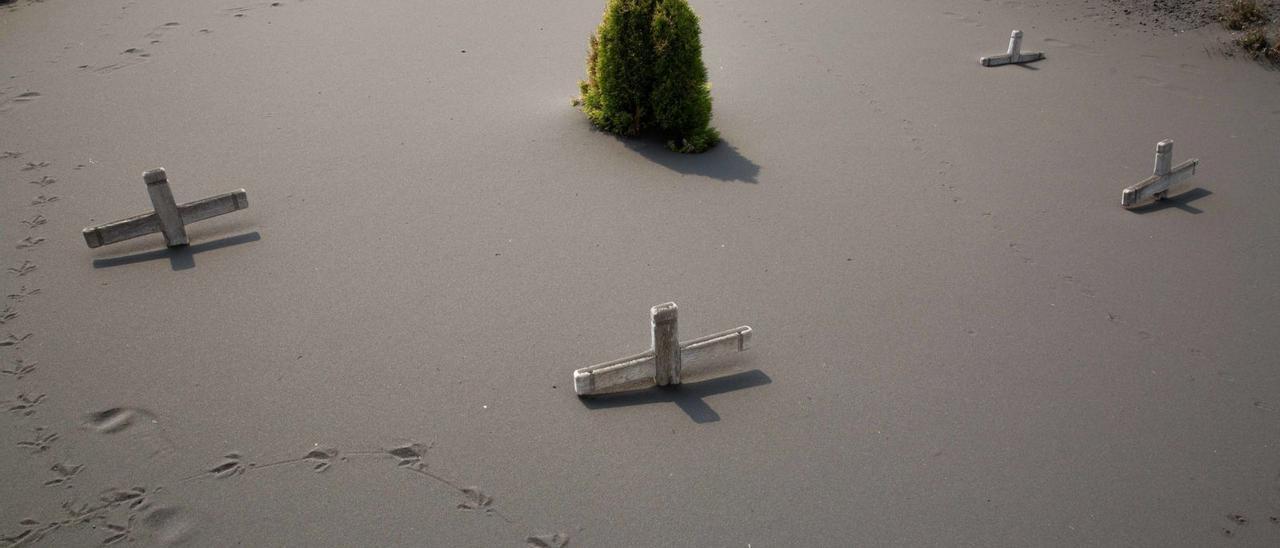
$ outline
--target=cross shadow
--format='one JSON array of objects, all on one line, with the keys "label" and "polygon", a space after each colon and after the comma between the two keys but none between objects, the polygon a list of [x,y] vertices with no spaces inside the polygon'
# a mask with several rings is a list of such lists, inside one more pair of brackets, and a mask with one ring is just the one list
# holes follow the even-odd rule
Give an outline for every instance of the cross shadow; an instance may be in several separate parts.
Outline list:
[{"label": "cross shadow", "polygon": [[720,421],[720,416],[702,399],[713,395],[770,384],[773,380],[761,370],[752,370],[700,382],[663,387],[655,389],[584,398],[580,400],[588,409],[600,409],[657,403],[674,403],[696,423],[700,424]]},{"label": "cross shadow", "polygon": [[694,154],[685,154],[672,151],[665,147],[665,141],[655,134],[647,134],[637,137],[618,137],[626,147],[652,161],[682,174],[704,176],[723,181],[739,181],[755,184],[761,167],[740,154],[737,149],[723,139],[712,148],[702,153]]},{"label": "cross shadow", "polygon": [[165,258],[169,258],[172,271],[188,270],[195,267],[194,254],[250,242],[259,241],[261,237],[259,231],[252,232],[197,244],[174,247],[116,257],[93,259],[93,268],[106,268]]},{"label": "cross shadow", "polygon": [[1027,70],[1036,71],[1040,70],[1040,68],[1031,64],[1037,62],[1044,60],[1042,59],[1035,61],[1024,63],[1019,63],[1015,65]]},{"label": "cross shadow", "polygon": [[1174,196],[1159,200],[1147,205],[1129,210],[1138,214],[1147,214],[1171,208],[1174,208],[1192,214],[1200,214],[1204,211],[1188,204],[1188,203],[1213,194],[1212,192],[1206,189],[1198,187]]}]

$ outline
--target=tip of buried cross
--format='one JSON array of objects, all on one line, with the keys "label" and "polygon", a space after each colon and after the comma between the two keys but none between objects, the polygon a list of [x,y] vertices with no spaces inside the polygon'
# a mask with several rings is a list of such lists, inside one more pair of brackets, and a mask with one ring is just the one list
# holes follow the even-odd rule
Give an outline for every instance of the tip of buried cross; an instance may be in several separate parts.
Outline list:
[{"label": "tip of buried cross", "polygon": [[167,182],[167,176],[164,168],[162,167],[144,171],[143,176],[144,182],[148,185],[153,185]]},{"label": "tip of buried cross", "polygon": [[660,323],[674,320],[677,318],[678,310],[676,303],[671,302],[661,304],[651,307],[651,315],[655,323]]},{"label": "tip of buried cross", "polygon": [[1172,151],[1173,145],[1173,140],[1164,140],[1157,143],[1156,153],[1168,153]]}]

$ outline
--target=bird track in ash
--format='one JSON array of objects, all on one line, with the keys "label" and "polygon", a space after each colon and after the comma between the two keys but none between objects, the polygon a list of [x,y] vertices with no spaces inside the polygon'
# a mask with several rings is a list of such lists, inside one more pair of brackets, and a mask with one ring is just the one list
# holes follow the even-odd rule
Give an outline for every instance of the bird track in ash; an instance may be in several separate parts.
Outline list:
[{"label": "bird track in ash", "polygon": [[33,439],[17,442],[17,447],[27,450],[34,454],[47,451],[51,446],[53,442],[59,439],[60,435],[55,432],[48,432],[45,427],[37,427],[33,429]]},{"label": "bird track in ash", "polygon": [[7,299],[20,302],[27,298],[41,293],[40,288],[28,289],[26,285],[22,285],[17,293],[7,294]]},{"label": "bird track in ash", "polygon": [[16,546],[33,544],[60,530],[81,526],[87,526],[95,530],[102,530],[106,535],[100,544],[110,545],[125,541],[151,540],[158,544],[178,544],[190,538],[193,530],[193,522],[181,507],[158,505],[153,496],[160,488],[149,490],[143,487],[108,489],[91,502],[66,501],[61,505],[62,515],[55,519],[43,521],[31,518],[22,519],[18,524],[21,531],[10,535],[0,536],[0,545]]},{"label": "bird track in ash", "polygon": [[76,477],[83,468],[83,465],[66,463],[56,463],[49,468],[54,474],[53,478],[44,482],[43,486],[62,486],[70,488],[72,480]]},{"label": "bird track in ash", "polygon": [[28,333],[18,336],[11,333],[5,338],[0,340],[0,347],[15,347],[22,343],[33,335],[32,333]]},{"label": "bird track in ash", "polygon": [[0,402],[0,405],[6,405],[6,411],[26,417],[32,416],[36,413],[38,406],[47,398],[46,394],[31,395],[26,393],[21,393],[16,396],[16,401]]},{"label": "bird track in ash", "polygon": [[[494,506],[494,498],[477,487],[463,485],[431,471],[425,459],[430,446],[415,442],[410,442],[376,450],[361,450],[346,452],[344,455],[392,458],[396,466],[427,478],[456,492],[461,499],[455,507],[460,510],[475,511],[498,517],[507,522],[513,523]],[[205,478],[226,479],[280,466],[303,463],[307,465],[314,471],[322,473],[330,469],[337,461],[349,461],[338,448],[318,445],[301,456],[274,461],[264,464],[251,463],[239,452],[227,453],[218,463],[203,471],[180,479],[179,483]]]},{"label": "bird track in ash", "polygon": [[50,166],[52,164],[49,162],[42,161],[40,162],[27,162],[23,168],[21,168],[21,171],[31,171],[45,168]]},{"label": "bird track in ash", "polygon": [[42,188],[49,186],[53,184],[57,183],[57,179],[47,176],[43,176],[38,180],[34,180],[27,182],[30,184],[36,185]]},{"label": "bird track in ash", "polygon": [[22,264],[17,267],[9,267],[7,270],[11,273],[15,274],[20,277],[24,276],[38,269],[34,262],[25,259]]},{"label": "bird track in ash", "polygon": [[28,91],[6,100],[0,103],[0,113],[4,113],[26,105],[40,98],[41,94],[37,92]]},{"label": "bird track in ash", "polygon": [[36,247],[45,241],[45,238],[28,236],[19,242],[16,246],[17,249],[30,249]]},{"label": "bird track in ash", "polygon": [[0,153],[0,159],[14,159],[22,157],[22,152],[11,151],[4,151]]},{"label": "bird track in ash", "polygon": [[59,201],[60,197],[56,195],[46,195],[42,194],[35,198],[31,201],[30,205],[40,207],[38,206],[43,206],[53,202]]},{"label": "bird track in ash", "polygon": [[15,359],[10,361],[12,365],[6,369],[0,370],[0,374],[12,376],[17,380],[21,380],[25,376],[35,372],[38,362],[28,362],[22,359]]},{"label": "bird track in ash", "polygon": [[19,315],[14,309],[13,311],[12,305],[6,305],[2,311],[0,311],[0,325],[7,323],[7,322],[17,318]]},{"label": "bird track in ash", "polygon": [[41,214],[38,214],[30,219],[25,219],[21,221],[28,229],[32,229],[47,223],[47,219]]}]

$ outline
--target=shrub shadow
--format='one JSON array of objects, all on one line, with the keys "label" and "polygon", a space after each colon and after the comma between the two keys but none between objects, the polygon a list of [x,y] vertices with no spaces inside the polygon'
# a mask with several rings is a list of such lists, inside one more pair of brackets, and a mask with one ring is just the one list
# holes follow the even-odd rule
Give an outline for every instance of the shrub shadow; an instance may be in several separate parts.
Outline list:
[{"label": "shrub shadow", "polygon": [[666,141],[660,135],[647,133],[638,137],[617,137],[625,146],[652,161],[682,174],[702,176],[724,181],[738,181],[755,184],[761,167],[740,154],[736,148],[723,139],[713,147],[705,152],[697,154],[683,154],[669,150],[665,145]]}]

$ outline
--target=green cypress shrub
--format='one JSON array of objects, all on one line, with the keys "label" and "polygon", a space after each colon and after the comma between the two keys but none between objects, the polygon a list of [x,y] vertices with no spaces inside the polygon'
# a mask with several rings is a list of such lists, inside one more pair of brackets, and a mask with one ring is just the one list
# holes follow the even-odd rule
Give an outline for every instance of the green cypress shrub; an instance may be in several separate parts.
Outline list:
[{"label": "green cypress shrub", "polygon": [[576,101],[593,124],[603,130],[626,136],[635,136],[648,129],[657,129],[669,137],[668,147],[679,152],[691,153],[705,151],[719,141],[718,133],[709,126],[711,115],[711,96],[701,55],[699,20],[685,0],[609,0],[598,32],[590,38],[587,62],[587,79],[580,82],[581,97]]}]

